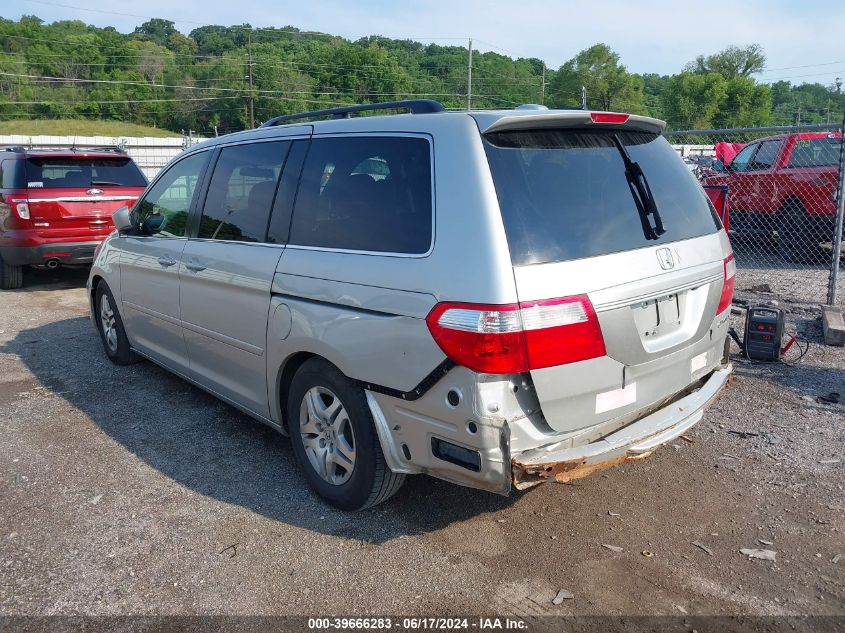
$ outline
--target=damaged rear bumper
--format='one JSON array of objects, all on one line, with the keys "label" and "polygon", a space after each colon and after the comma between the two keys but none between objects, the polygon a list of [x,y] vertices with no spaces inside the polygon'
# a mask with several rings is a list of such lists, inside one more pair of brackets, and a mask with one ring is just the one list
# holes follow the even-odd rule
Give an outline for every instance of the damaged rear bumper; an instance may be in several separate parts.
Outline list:
[{"label": "damaged rear bumper", "polygon": [[567,482],[624,462],[645,458],[657,448],[683,434],[702,419],[704,411],[727,383],[733,367],[729,364],[714,371],[697,390],[664,406],[653,413],[599,440],[575,447],[559,442],[542,447],[531,449],[512,456],[512,485],[518,489],[524,489],[548,481]]}]

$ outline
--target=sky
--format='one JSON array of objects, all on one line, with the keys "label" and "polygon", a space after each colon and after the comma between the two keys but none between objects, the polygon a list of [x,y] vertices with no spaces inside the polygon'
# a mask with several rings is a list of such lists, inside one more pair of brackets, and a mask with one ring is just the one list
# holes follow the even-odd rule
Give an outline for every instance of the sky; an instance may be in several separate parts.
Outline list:
[{"label": "sky", "polygon": [[0,16],[16,20],[23,14],[36,15],[47,22],[75,18],[100,27],[110,26],[127,33],[152,16],[172,20],[186,34],[198,26],[209,24],[230,25],[248,23],[256,27],[292,25],[307,31],[319,31],[354,39],[373,34],[445,45],[463,45],[472,36],[475,49],[492,50],[513,57],[535,57],[545,60],[549,68],[556,68],[583,49],[601,41],[611,46],[631,72],[673,74],[698,55],[714,53],[730,45],[762,44],[768,59],[766,71],[756,76],[761,81],[790,80],[794,83],[832,84],[836,76],[845,79],[845,0],[696,0],[599,0],[574,2],[549,0],[431,0],[407,2],[400,0],[258,0],[242,3],[213,0],[111,0],[99,4],[84,0],[0,0]]}]

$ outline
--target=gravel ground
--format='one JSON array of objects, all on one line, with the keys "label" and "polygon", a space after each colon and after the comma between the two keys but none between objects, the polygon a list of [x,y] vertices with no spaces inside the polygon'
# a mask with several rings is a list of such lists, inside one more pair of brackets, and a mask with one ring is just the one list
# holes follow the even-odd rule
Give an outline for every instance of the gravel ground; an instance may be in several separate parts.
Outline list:
[{"label": "gravel ground", "polygon": [[[817,310],[791,304],[790,324],[813,343],[798,365],[737,363],[734,381],[692,433],[648,458],[566,485],[550,484],[507,498],[453,486],[424,476],[411,478],[393,500],[371,511],[351,515],[330,509],[311,494],[294,466],[288,440],[150,363],[115,368],[106,360],[87,314],[83,271],[29,273],[23,290],[0,293],[0,615],[339,614],[511,614],[527,617],[544,614],[627,615],[845,615],[845,405],[816,402],[817,395],[845,391],[845,350],[821,346]],[[776,561],[750,560],[739,548],[775,549]],[[556,607],[551,600],[561,588],[575,595]]]}]

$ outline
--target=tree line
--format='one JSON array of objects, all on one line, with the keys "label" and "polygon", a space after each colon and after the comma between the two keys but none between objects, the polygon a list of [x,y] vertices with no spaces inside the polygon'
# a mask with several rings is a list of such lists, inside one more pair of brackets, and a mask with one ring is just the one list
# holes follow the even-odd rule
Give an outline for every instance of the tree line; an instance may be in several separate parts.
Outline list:
[{"label": "tree line", "polygon": [[[204,26],[183,35],[170,20],[150,19],[128,34],[75,21],[44,22],[35,16],[24,16],[18,21],[0,19],[0,119],[102,118],[207,134],[245,129],[250,123],[250,100],[256,122],[281,114],[354,103],[380,102],[413,97],[438,99],[448,108],[468,107],[468,49],[462,46],[445,46],[373,36],[353,41],[328,34],[304,32],[294,27]],[[765,68],[766,55],[759,45],[736,47],[694,59],[674,75],[631,73],[607,44],[597,44],[580,52],[557,69],[548,69],[540,58],[514,58],[494,52],[475,52],[472,57],[471,107],[476,108],[508,108],[524,103],[543,103],[552,107],[579,107],[585,97],[588,108],[624,111],[664,118],[672,129],[688,129],[835,122],[841,119],[845,103],[841,85],[760,83],[753,76]]]}]

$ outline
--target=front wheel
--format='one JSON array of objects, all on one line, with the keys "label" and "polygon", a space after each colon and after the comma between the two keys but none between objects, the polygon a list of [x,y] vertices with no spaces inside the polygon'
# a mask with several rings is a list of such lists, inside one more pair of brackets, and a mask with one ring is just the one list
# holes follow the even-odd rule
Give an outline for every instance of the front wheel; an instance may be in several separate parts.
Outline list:
[{"label": "front wheel", "polygon": [[20,288],[22,285],[22,266],[11,266],[3,260],[2,255],[0,255],[0,289],[7,290]]},{"label": "front wheel", "polygon": [[139,357],[132,350],[129,344],[121,317],[117,310],[113,295],[106,283],[102,281],[98,284],[95,294],[95,317],[98,331],[106,353],[110,360],[117,365],[128,365],[138,361]]},{"label": "front wheel", "polygon": [[388,499],[400,488],[404,480],[404,474],[394,473],[387,467],[363,389],[344,376],[336,367],[321,359],[312,359],[303,364],[292,379],[288,396],[287,417],[295,457],[310,487],[331,505],[344,510],[361,510],[378,504]]}]

